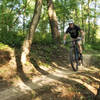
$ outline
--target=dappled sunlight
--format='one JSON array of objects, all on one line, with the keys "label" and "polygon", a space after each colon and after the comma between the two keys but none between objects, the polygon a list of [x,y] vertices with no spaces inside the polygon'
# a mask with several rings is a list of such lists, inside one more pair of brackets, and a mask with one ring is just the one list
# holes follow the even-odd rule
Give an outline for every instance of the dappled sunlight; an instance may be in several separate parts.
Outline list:
[{"label": "dappled sunlight", "polygon": [[93,71],[98,72],[100,71],[100,69],[95,67],[96,66],[91,66],[87,68],[87,71],[95,72]]},{"label": "dappled sunlight", "polygon": [[[70,84],[73,84],[74,82],[79,83],[81,87],[84,87],[89,91],[95,95],[97,94],[97,88],[93,85],[90,84],[95,84],[94,81],[98,81],[98,82],[100,81],[99,78],[97,78],[93,76],[91,76],[91,72],[92,73],[95,72],[99,72],[100,70],[100,69],[94,66],[92,66],[91,61],[91,57],[93,56],[89,56],[89,59],[87,56],[87,60],[88,62],[90,58],[90,62],[89,65],[85,66],[84,68],[84,65],[82,71],[80,67],[80,70],[78,72],[74,72],[71,67],[72,66],[67,66],[69,65],[68,63],[65,67],[62,62],[62,64],[58,63],[63,61],[61,60],[63,59],[57,59],[59,58],[55,59],[59,61],[55,61],[54,59],[50,61],[49,66],[53,67],[53,71],[49,71],[50,72],[45,76],[48,76],[43,78],[47,80],[50,79],[49,83],[50,82],[52,78],[54,82],[55,80],[57,83],[57,81],[67,84],[69,84],[70,81]],[[45,65],[41,67],[42,66],[39,66],[40,68],[41,69],[45,71],[48,71],[47,69],[49,69],[49,67],[45,68],[44,68],[45,66]],[[87,76],[84,74],[85,75],[81,74],[84,72],[88,73],[89,71],[89,74],[91,77],[91,78]],[[69,76],[73,75],[71,76],[75,75],[77,77],[73,77],[75,78]],[[81,75],[77,76],[77,74],[78,73]],[[41,80],[38,80],[38,82],[41,82]],[[63,79],[67,81],[65,81],[61,80]],[[47,63],[45,62],[43,61],[43,63]],[[42,63],[41,59],[40,60]],[[46,79],[47,78],[49,79]]]},{"label": "dappled sunlight", "polygon": [[77,82],[81,84],[91,91],[92,93],[96,95],[97,93],[97,89],[96,89],[90,85],[85,82],[81,81],[83,80],[72,78],[69,79]]},{"label": "dappled sunlight", "polygon": [[96,78],[97,77],[89,76],[92,78],[96,81],[100,82],[100,79]]},{"label": "dappled sunlight", "polygon": [[83,73],[76,73],[76,75],[74,74],[71,76],[69,77],[74,78],[82,79],[80,80],[86,81],[91,84],[91,82],[100,82],[100,79],[98,77],[97,79],[98,75],[96,78],[95,75],[93,76],[92,74],[96,74],[94,73],[93,73],[89,74],[91,73],[85,72],[81,72]]},{"label": "dappled sunlight", "polygon": [[[94,74],[100,72],[100,69],[94,65],[89,64],[89,65],[82,68],[80,66],[79,71],[75,72],[72,69],[68,61],[68,57],[66,49],[60,48],[59,51],[57,46],[56,50],[54,49],[56,47],[53,47],[53,49],[51,49],[47,49],[51,47],[47,46],[49,47],[46,47],[42,50],[40,49],[44,47],[42,47],[35,50],[34,48],[34,51],[37,51],[37,54],[33,54],[33,52],[30,56],[30,62],[29,60],[24,64],[22,64],[20,60],[21,56],[19,51],[21,50],[15,48],[14,55],[10,57],[14,57],[13,62],[13,66],[16,66],[17,70],[17,72],[15,77],[12,81],[10,82],[13,82],[11,89],[7,90],[5,93],[9,91],[10,91],[11,96],[15,96],[15,98],[17,93],[20,96],[24,94],[37,95],[38,91],[37,91],[39,88],[46,87],[44,86],[53,83],[58,84],[56,83],[63,84],[59,88],[52,90],[51,88],[50,92],[49,89],[47,88],[43,91],[45,92],[42,96],[42,94],[39,91],[40,95],[35,97],[38,98],[41,100],[42,100],[44,95],[45,95],[46,92],[45,91],[47,90],[48,91],[52,94],[50,95],[55,95],[57,94],[61,99],[65,99],[70,96],[64,92],[63,89],[66,91],[67,87],[63,87],[65,84],[70,85],[71,91],[74,96],[75,93],[76,97],[81,95],[85,97],[85,93],[81,92],[83,91],[82,89],[84,88],[89,92],[88,95],[92,95],[93,92],[94,96],[97,92],[98,85],[100,81],[99,76],[99,75]],[[89,57],[87,57],[87,61],[90,59],[91,62],[91,55],[89,59]],[[73,92],[72,91],[74,89],[76,90]],[[17,79],[16,76],[19,77]],[[77,92],[79,93],[75,92],[76,91],[79,91]],[[66,56],[65,54],[66,52]],[[49,94],[48,96],[50,96]],[[31,100],[30,98],[29,100]],[[29,80],[26,80],[27,79]],[[72,87],[74,88],[71,88]],[[3,92],[4,94],[4,91]]]},{"label": "dappled sunlight", "polygon": [[[14,86],[13,90],[11,89],[9,89],[11,94],[11,95],[15,96],[14,95],[16,96],[16,93],[20,93],[20,95],[19,96],[23,94],[23,93],[26,94],[30,93],[35,95],[38,92],[35,90],[39,90],[37,89],[46,86],[44,85],[50,84],[54,82],[55,82],[55,84],[59,83],[57,82],[65,84],[66,86],[66,84],[70,84],[72,87],[73,85],[76,81],[76,85],[77,83],[81,84],[78,86],[83,86],[94,94],[96,94],[96,88],[95,88],[83,80],[83,78],[86,76],[82,75],[81,76],[80,74],[78,79],[77,73],[81,74],[80,70],[79,72],[73,72],[75,71],[65,69],[65,72],[64,69],[64,68],[60,66],[59,66],[54,62],[52,62],[57,68],[56,67],[54,71],[49,71],[48,73],[47,67],[45,70],[44,66],[36,66],[40,68],[37,69],[37,71],[40,71],[41,75],[37,76],[34,77],[34,75],[31,79],[31,81],[26,82],[25,83],[19,75],[20,78],[21,79],[17,81],[16,84],[12,85]],[[59,96],[65,99],[66,98],[70,96],[66,95],[63,94],[61,95],[60,96],[59,92],[64,93],[62,89],[62,85],[59,89],[55,89],[55,92],[54,90],[51,92],[53,96],[54,95],[57,93],[59,94]],[[36,62],[35,63],[29,62],[25,65],[24,66],[24,67],[28,65],[32,66],[33,68],[34,66],[34,65]],[[36,98],[40,98],[38,99],[42,100],[43,96],[44,95],[41,95],[36,97]],[[48,74],[44,74],[45,71],[46,73],[46,70]],[[70,77],[74,75],[74,78]],[[62,68],[63,70],[62,70],[58,68]],[[64,87],[63,89],[67,91]],[[90,70],[93,71],[93,69]],[[88,77],[85,78],[88,79]],[[50,89],[46,90],[49,91],[49,90]],[[97,68],[96,71],[98,70]],[[33,62],[33,59],[32,60]]]},{"label": "dappled sunlight", "polygon": [[99,78],[97,78],[91,75],[92,73],[96,74],[93,72],[91,72],[91,74],[87,72],[82,72],[84,73],[78,73],[71,75],[70,75],[68,79],[71,80],[75,81],[75,82],[79,83],[84,86],[95,95],[97,94],[97,89],[99,88],[100,80],[100,78],[99,80],[100,76]]},{"label": "dappled sunlight", "polygon": [[[18,98],[22,97],[23,97],[27,100],[27,95],[28,97],[28,98],[31,97],[29,96],[33,94],[34,96],[35,92],[33,90],[21,82],[18,82],[20,83],[16,86],[13,86],[6,89],[1,92],[0,93],[0,100],[2,100],[3,97],[3,100],[9,100],[7,99],[14,100],[16,99],[21,100]],[[25,96],[26,96],[26,97],[25,98]],[[25,99],[23,99],[23,100],[24,100]],[[29,100],[30,100],[31,99],[29,99]],[[22,98],[21,98],[21,99],[22,99]]]},{"label": "dappled sunlight", "polygon": [[25,64],[27,60],[27,56],[29,53],[30,42],[31,41],[27,40],[27,37],[25,41],[24,39],[24,41],[21,54],[21,58],[19,59],[21,59],[21,63],[24,64]]},{"label": "dappled sunlight", "polygon": [[[49,75],[49,76],[46,76],[53,79],[56,79],[57,81],[58,77],[61,78],[62,77],[69,80],[72,80],[83,85],[83,86],[85,86],[86,88],[89,89],[91,92],[96,95],[97,92],[97,89],[91,86],[91,85],[83,81],[82,81],[84,78],[88,79],[89,78],[82,75],[79,76],[79,79],[77,79],[77,77],[76,78],[72,78],[68,76],[68,73],[66,72],[66,77],[63,71],[62,72],[59,70],[54,72],[55,72]],[[70,71],[69,72],[70,72],[70,74],[75,74],[75,72],[70,72]],[[92,69],[93,70],[93,69]],[[76,73],[77,74],[77,73]],[[82,79],[82,80],[81,79]]]},{"label": "dappled sunlight", "polygon": [[[100,69],[94,66],[83,67],[83,69],[78,71],[79,72],[74,72],[71,67],[68,63],[68,57],[66,60],[67,54],[66,56],[62,55],[54,55],[56,56],[54,59],[54,56],[50,58],[50,61],[48,62],[40,58],[36,59],[37,55],[36,55],[35,59],[33,55],[30,56],[30,61],[28,61],[24,64],[22,66],[22,63],[20,61],[20,54],[19,50],[16,49],[15,52],[15,60],[18,70],[18,74],[17,74],[19,78],[18,79],[17,78],[15,83],[13,83],[13,89],[9,89],[10,92],[8,92],[14,96],[16,96],[17,93],[19,93],[19,97],[20,96],[24,94],[28,94],[35,95],[37,92],[38,88],[44,87],[45,85],[50,84],[54,82],[55,82],[55,84],[59,83],[62,84],[67,85],[65,84],[70,84],[70,87],[73,87],[74,83],[75,84],[80,84],[78,86],[78,87],[75,85],[75,90],[76,90],[80,92],[78,95],[83,95],[83,93],[81,92],[81,87],[85,87],[88,92],[90,92],[87,94],[92,94],[90,93],[96,94],[97,92],[97,88],[95,88],[98,86],[98,82],[100,82],[100,79],[96,77],[91,75],[92,74],[95,72],[99,72],[100,70]],[[62,89],[62,85],[58,90],[56,89],[52,91],[51,90],[52,95],[55,95],[57,92],[60,97],[66,99],[64,98],[69,97],[69,95],[65,95],[63,90]],[[40,100],[42,100],[43,96],[44,95],[40,95],[40,97],[37,96],[36,98],[40,98]],[[67,87],[66,86],[66,90],[65,87],[63,89],[67,91]],[[98,81],[97,82],[96,86],[94,81]],[[63,93],[60,96],[59,92]],[[28,81],[24,79],[28,78]],[[87,75],[88,72],[89,76],[85,76]],[[80,90],[78,90],[78,88],[79,86]],[[75,92],[71,93],[73,94],[74,93],[75,95]],[[15,81],[14,79],[13,81]],[[90,58],[91,60],[91,57]],[[85,72],[87,73],[84,73]],[[35,74],[36,73],[38,74]],[[78,74],[80,75],[77,75]],[[89,77],[90,76],[92,77]]]},{"label": "dappled sunlight", "polygon": [[57,67],[59,66],[54,62],[52,62],[53,65]]},{"label": "dappled sunlight", "polygon": [[60,65],[55,62],[51,62],[51,66],[57,69],[66,70],[70,68],[68,67],[71,67],[69,63],[68,65],[64,67],[62,66],[58,66]]},{"label": "dappled sunlight", "polygon": [[[55,10],[54,12],[53,9],[50,9],[50,13],[51,19],[53,17],[54,20],[57,21]],[[52,16],[52,15],[53,15],[54,16]]]},{"label": "dappled sunlight", "polygon": [[[16,81],[18,82],[14,85],[13,86],[18,89],[22,92],[27,93],[30,91],[32,92],[33,91],[32,88],[25,84],[23,81],[19,80],[20,81]],[[37,85],[35,84],[34,84],[35,86]],[[17,90],[17,92],[18,92],[18,91]]]},{"label": "dappled sunlight", "polygon": [[48,11],[49,11],[49,15],[51,19],[52,17],[51,21],[53,18],[53,20],[57,21],[56,13],[53,8],[53,5],[51,4]]},{"label": "dappled sunlight", "polygon": [[51,7],[49,8],[49,12],[51,19],[53,14],[52,4]]},{"label": "dappled sunlight", "polygon": [[[100,89],[100,25],[98,24],[99,10],[99,6],[100,0],[84,0],[69,0],[0,0],[0,19],[1,17],[0,24],[0,100],[93,100],[99,94],[98,90]],[[83,56],[82,56],[84,64],[80,64],[81,56],[75,54],[80,54],[79,50],[74,50],[75,56],[73,60],[70,54],[73,49],[73,45],[71,46],[70,42],[67,42],[72,38],[77,38],[78,36],[82,37]],[[77,62],[76,66],[79,65],[77,71],[73,71],[71,62]],[[67,32],[69,35],[66,39],[65,37],[65,33],[67,37]],[[74,21],[70,23],[70,19]],[[83,30],[85,34],[81,34]],[[64,46],[65,39],[67,41]],[[78,62],[79,59],[79,64]]]}]

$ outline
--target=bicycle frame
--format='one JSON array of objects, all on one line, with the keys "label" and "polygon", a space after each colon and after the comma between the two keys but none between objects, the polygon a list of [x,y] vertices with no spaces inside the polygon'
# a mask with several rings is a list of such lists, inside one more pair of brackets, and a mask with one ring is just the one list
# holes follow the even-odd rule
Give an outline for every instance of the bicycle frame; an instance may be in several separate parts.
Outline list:
[{"label": "bicycle frame", "polygon": [[[77,42],[81,39],[76,39],[72,41],[70,41],[72,45],[71,47],[70,54],[70,59],[71,65],[74,71],[77,71],[78,70],[79,60],[79,52],[78,43]],[[75,62],[76,65],[74,65]],[[73,58],[73,56],[74,56],[74,57]]]}]

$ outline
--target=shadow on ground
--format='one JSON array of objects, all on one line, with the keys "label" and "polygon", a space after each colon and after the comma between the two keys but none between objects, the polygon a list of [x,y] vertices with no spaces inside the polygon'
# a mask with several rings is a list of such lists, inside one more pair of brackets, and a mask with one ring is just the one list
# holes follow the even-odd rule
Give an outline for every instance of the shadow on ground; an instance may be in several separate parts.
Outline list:
[{"label": "shadow on ground", "polygon": [[7,81],[8,80],[2,79],[4,78],[0,76],[0,91],[2,91],[6,88],[10,86],[11,86],[11,82]]},{"label": "shadow on ground", "polygon": [[[41,88],[37,89],[34,90],[36,93],[34,96],[33,93],[29,92],[28,95],[23,94],[23,96],[19,97],[16,99],[14,100],[38,100],[39,97],[39,100],[72,100],[80,100],[80,98],[84,98],[81,100],[94,100],[94,94],[86,87],[82,84],[73,80],[72,80],[69,78],[81,79],[77,76],[70,76],[70,78],[65,77],[67,78],[57,76],[44,70],[39,67],[38,60],[34,57],[32,52],[31,51],[30,60],[30,61],[38,72],[47,77],[56,81],[52,83],[49,83],[49,85],[42,86]],[[45,47],[35,47],[36,49],[32,48],[32,51],[33,49],[36,55],[43,63],[47,63],[51,65],[51,66],[64,71],[62,68],[64,68],[63,67],[67,69],[69,68],[68,63],[68,54],[66,50],[67,49],[61,48],[63,47],[57,48],[54,47],[51,53],[51,49],[49,50],[47,49],[51,47],[47,47],[46,49],[42,49]],[[17,74],[23,82],[26,85],[33,90],[33,87],[34,86],[41,87],[37,85],[39,84],[37,83],[33,83],[31,79],[25,73],[23,69],[23,66],[21,62],[21,50],[17,49],[15,49],[15,56],[17,68]],[[94,78],[90,76],[93,75],[95,77],[93,73],[79,73],[79,77],[81,75],[87,77],[91,80],[97,81],[98,84],[98,81]],[[57,66],[51,63],[53,62],[57,64]],[[31,83],[31,85],[27,84],[30,83]],[[61,67],[56,67],[58,66],[60,66]],[[88,84],[90,84],[91,83],[86,83]],[[18,92],[22,93],[21,91]],[[37,48],[39,50],[36,50]],[[87,80],[85,81],[86,82],[87,82]],[[81,80],[83,81],[85,80]]]},{"label": "shadow on ground", "polygon": [[[50,86],[50,85],[45,88],[45,86],[40,89],[41,90],[36,90],[37,95],[35,97],[33,100],[38,99],[36,98],[40,98],[40,100],[48,100],[46,99],[51,100],[51,99],[58,100],[68,100],[66,99],[71,100],[80,100],[80,98],[84,98],[82,99],[87,100],[91,99],[89,100],[94,100],[94,95],[88,88],[84,86],[84,84],[79,83],[70,79],[71,78],[67,79],[69,78],[61,78],[57,76],[51,74],[47,72],[40,68],[39,67],[36,61],[32,61],[34,60],[32,58],[31,61],[34,66],[41,74],[45,75],[50,78],[55,80],[59,83],[60,82],[63,84],[61,85],[60,85],[56,83],[55,84],[54,86]],[[67,90],[68,88],[69,84],[73,92],[71,92],[71,94],[68,89],[66,93],[65,94],[64,96],[63,94],[63,90],[62,90],[58,92],[55,92],[51,89],[55,87],[63,88],[63,86],[65,86]],[[75,78],[77,79],[77,77],[72,77]],[[52,84],[51,82],[50,84]],[[70,93],[70,95],[68,94]],[[78,94],[79,93],[81,94]]]},{"label": "shadow on ground", "polygon": [[[77,100],[81,98],[82,95],[84,99],[85,100],[89,100],[86,98],[91,98],[89,99],[94,100],[93,97],[94,99],[94,94],[83,85],[79,83],[69,79],[65,78],[61,78],[50,73],[45,71],[46,70],[41,69],[38,64],[36,60],[32,58],[30,59],[32,60],[30,60],[32,64],[33,64],[37,71],[41,73],[43,75],[47,76],[47,77],[52,79],[56,81],[57,82],[52,85],[52,83],[50,83],[51,85],[44,86],[39,89],[33,90],[37,93],[34,95],[30,92],[27,94],[30,94],[26,96],[28,96],[27,99],[25,95],[24,95],[20,97],[16,98],[19,100],[23,100],[21,99],[28,100],[37,100],[37,98],[40,98],[40,100],[48,100],[46,99],[51,100],[51,99],[58,100],[65,100],[67,99],[72,100],[74,97],[74,100]],[[26,85],[32,89],[33,86],[37,85],[39,87],[37,83],[33,83],[31,79],[24,73],[22,63],[21,65],[20,52],[17,51],[17,49],[15,49],[16,60],[17,66],[17,73],[21,79],[24,83]],[[64,85],[65,89],[67,92],[66,94],[62,94],[64,93],[63,90],[63,89],[61,90],[57,89],[59,90],[57,93],[56,88],[60,87],[58,88],[62,88],[63,87]],[[71,92],[68,91],[70,90],[66,90],[69,85],[71,86],[69,88],[73,89],[71,91]],[[29,81],[32,84],[34,84],[30,86],[28,83]],[[73,95],[71,96],[69,96],[69,95],[70,92],[70,95]],[[81,90],[80,88],[81,85]],[[81,92],[81,96],[80,94]],[[63,85],[60,85],[61,84]]]}]

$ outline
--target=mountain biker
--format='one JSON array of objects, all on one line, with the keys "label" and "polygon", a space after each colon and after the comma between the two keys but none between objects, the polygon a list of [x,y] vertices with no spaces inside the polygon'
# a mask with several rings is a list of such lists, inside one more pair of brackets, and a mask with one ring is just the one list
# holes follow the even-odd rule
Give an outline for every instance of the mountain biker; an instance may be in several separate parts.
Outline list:
[{"label": "mountain biker", "polygon": [[[82,39],[84,39],[85,32],[84,34],[83,30],[81,30],[79,26],[75,25],[73,20],[72,19],[68,21],[69,25],[69,27],[67,29],[65,34],[64,35],[64,43],[65,45],[67,34],[68,36],[68,32],[70,35],[72,40],[74,40],[80,38],[79,35],[80,32],[81,34]],[[80,57],[82,57],[82,52],[81,41],[78,41],[78,45],[80,53]]]}]

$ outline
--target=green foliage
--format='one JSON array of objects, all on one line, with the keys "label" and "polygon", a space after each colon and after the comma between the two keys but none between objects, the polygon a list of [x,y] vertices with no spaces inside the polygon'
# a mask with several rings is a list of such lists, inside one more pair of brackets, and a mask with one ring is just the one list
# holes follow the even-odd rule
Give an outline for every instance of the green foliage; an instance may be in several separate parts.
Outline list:
[{"label": "green foliage", "polygon": [[[17,47],[21,46],[23,40],[25,35],[29,29],[30,23],[32,18],[35,5],[35,0],[4,0],[0,1],[0,41],[11,46],[17,46]],[[86,33],[86,48],[90,49],[89,48],[88,46],[96,42],[96,34],[97,28],[95,20],[99,14],[99,12],[97,12],[95,6],[99,7],[98,4],[98,0],[95,2],[93,1],[89,2],[90,6],[92,4],[94,6],[91,6],[88,7],[88,1],[80,0],[53,0],[53,1],[57,15],[59,25],[59,29],[61,33],[61,39],[63,39],[63,34],[66,26],[68,25],[67,22],[70,18],[72,18],[74,19],[76,24],[81,26],[81,27]],[[47,7],[47,2],[44,0],[43,1],[43,5],[42,12],[38,27],[37,28],[36,33],[35,33],[33,42],[35,43],[44,44],[52,44],[53,42],[50,29]],[[100,48],[97,46],[93,46],[95,47],[91,47],[91,48],[96,49]],[[90,17],[90,25],[88,23],[88,17]],[[88,34],[88,29],[90,27],[90,30]],[[88,35],[90,32],[89,38],[88,40]],[[88,11],[88,10],[90,10],[89,14]],[[83,19],[83,24],[82,22]]]},{"label": "green foliage", "polygon": [[6,45],[1,42],[0,43],[0,49],[4,49],[8,47],[8,45]]},{"label": "green foliage", "polygon": [[34,36],[33,43],[44,44],[52,44],[53,43],[51,34],[49,33],[44,33],[36,32]]},{"label": "green foliage", "polygon": [[23,41],[24,37],[21,33],[19,34],[18,34],[14,32],[8,31],[10,32],[4,32],[6,33],[1,32],[3,33],[0,32],[0,41],[3,43],[13,47],[20,47]]},{"label": "green foliage", "polygon": [[98,54],[99,53],[100,55],[100,40],[97,40],[97,41],[91,44],[92,43],[85,43],[84,48],[84,50],[85,48],[84,53],[97,53]]}]

